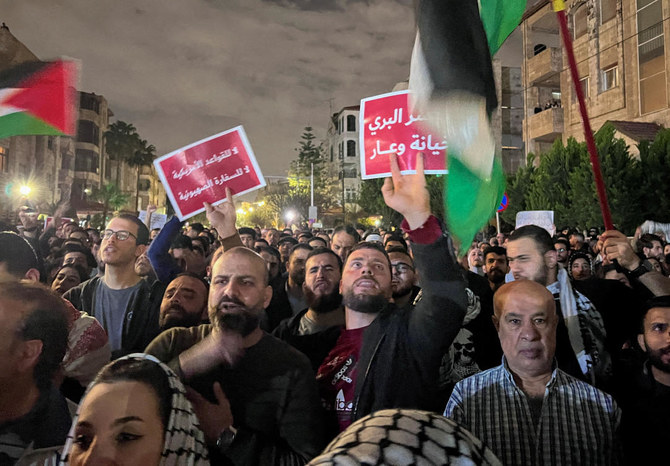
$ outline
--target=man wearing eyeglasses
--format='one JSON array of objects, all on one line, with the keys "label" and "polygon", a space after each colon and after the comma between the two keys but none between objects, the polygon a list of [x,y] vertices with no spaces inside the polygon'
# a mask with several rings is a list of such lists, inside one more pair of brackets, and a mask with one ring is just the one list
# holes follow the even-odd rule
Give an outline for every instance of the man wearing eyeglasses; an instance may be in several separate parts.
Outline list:
[{"label": "man wearing eyeglasses", "polygon": [[557,254],[557,262],[565,268],[567,267],[570,251],[570,245],[567,239],[561,237],[554,241],[554,248]]},{"label": "man wearing eyeglasses", "polygon": [[151,283],[144,280],[135,272],[135,260],[145,252],[149,237],[149,230],[137,217],[125,214],[114,218],[110,221],[102,235],[102,241],[99,254],[105,265],[105,275],[93,278],[68,291],[64,296],[78,309],[96,317],[108,334],[112,357],[116,358],[128,353],[142,351],[146,346],[159,332],[160,305],[165,286],[158,281]]},{"label": "man wearing eyeglasses", "polygon": [[405,249],[397,246],[386,249],[391,262],[392,276],[392,297],[394,302],[398,308],[403,308],[411,306],[420,289],[417,285],[417,277],[414,265],[414,262]]}]

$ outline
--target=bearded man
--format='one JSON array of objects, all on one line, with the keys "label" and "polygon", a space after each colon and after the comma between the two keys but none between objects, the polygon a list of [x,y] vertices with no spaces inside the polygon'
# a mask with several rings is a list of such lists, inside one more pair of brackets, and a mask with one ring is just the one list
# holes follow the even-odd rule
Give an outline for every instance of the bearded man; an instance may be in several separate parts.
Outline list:
[{"label": "bearded man", "polygon": [[341,305],[342,299],[339,290],[339,283],[341,278],[342,264],[340,257],[331,250],[324,248],[318,248],[309,252],[305,264],[305,277],[303,287],[304,296],[309,307],[291,318],[282,321],[272,334],[298,349],[310,359],[315,372],[334,345],[344,324],[344,311]]},{"label": "bearded man", "polygon": [[304,463],[323,448],[321,411],[313,373],[306,357],[288,345],[266,334],[259,326],[262,315],[272,296],[272,288],[268,284],[268,272],[263,258],[252,250],[242,247],[236,247],[223,253],[213,265],[208,304],[209,324],[188,328],[175,328],[162,333],[147,347],[146,352],[169,364],[190,388],[189,395],[208,443],[213,464],[275,464]]}]

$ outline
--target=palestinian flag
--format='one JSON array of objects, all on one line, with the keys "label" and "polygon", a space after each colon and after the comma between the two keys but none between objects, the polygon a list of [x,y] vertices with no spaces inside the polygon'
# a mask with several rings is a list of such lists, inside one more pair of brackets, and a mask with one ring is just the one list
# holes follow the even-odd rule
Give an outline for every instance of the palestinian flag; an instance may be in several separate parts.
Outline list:
[{"label": "palestinian flag", "polygon": [[76,91],[77,64],[73,61],[58,60],[51,62],[28,62],[0,73],[0,138],[22,135],[74,135],[76,131],[77,108]]},{"label": "palestinian flag", "polygon": [[412,92],[412,112],[421,114],[430,128],[446,137],[448,147],[446,156],[449,173],[445,185],[445,212],[448,229],[460,244],[461,254],[467,250],[476,233],[493,215],[503,196],[505,184],[500,155],[496,153],[495,142],[490,120],[491,113],[497,108],[497,100],[491,58],[519,23],[526,6],[526,0],[419,0],[417,8],[417,36],[412,56],[409,87]]}]

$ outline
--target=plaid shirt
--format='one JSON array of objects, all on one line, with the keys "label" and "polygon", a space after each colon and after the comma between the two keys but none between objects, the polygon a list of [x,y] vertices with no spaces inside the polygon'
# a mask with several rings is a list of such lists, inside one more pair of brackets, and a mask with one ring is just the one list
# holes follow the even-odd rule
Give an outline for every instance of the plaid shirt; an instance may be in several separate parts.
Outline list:
[{"label": "plaid shirt", "polygon": [[456,384],[444,414],[469,430],[486,444],[507,466],[538,465],[614,465],[620,462],[620,446],[617,440],[621,413],[612,397],[556,368],[546,388],[539,421],[535,427],[527,397],[516,384],[503,357],[503,365],[472,376]]}]

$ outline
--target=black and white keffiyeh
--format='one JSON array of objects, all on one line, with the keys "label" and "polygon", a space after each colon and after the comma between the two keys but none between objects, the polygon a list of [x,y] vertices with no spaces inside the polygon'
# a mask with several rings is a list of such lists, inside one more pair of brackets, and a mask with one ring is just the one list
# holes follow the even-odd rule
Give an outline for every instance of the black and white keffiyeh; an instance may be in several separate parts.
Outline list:
[{"label": "black and white keffiyeh", "polygon": [[471,466],[478,465],[496,466],[502,465],[493,452],[471,433],[452,420],[437,414],[424,411],[401,409],[389,409],[376,412],[355,422],[328,445],[322,454],[311,461],[308,466],[343,465],[351,466],[366,465],[415,465],[430,466],[453,465]]},{"label": "black and white keffiyeh", "polygon": [[[209,465],[208,452],[203,433],[200,429],[198,420],[190,402],[186,397],[186,389],[175,373],[166,365],[151,355],[140,353],[134,353],[119,359],[124,360],[130,359],[151,361],[159,366],[167,376],[172,394],[168,424],[165,431],[164,441],[160,466],[200,466]],[[88,387],[75,416],[65,444],[60,465],[63,466],[69,464],[69,454],[73,448],[74,434],[81,407],[86,396],[95,384],[93,381]]]}]

